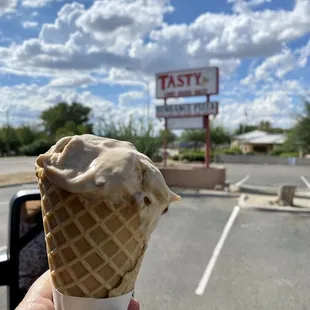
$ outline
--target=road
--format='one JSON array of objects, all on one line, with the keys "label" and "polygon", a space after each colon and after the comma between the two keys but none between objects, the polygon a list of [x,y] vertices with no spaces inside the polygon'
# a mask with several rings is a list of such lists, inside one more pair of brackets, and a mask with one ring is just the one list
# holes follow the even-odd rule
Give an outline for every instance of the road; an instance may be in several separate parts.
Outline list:
[{"label": "road", "polygon": [[34,164],[36,157],[10,157],[8,158],[0,158],[0,174],[5,174],[23,172],[33,172],[34,170]]},{"label": "road", "polygon": [[295,166],[269,165],[257,165],[235,164],[225,164],[226,170],[226,178],[232,182],[235,183],[243,179],[245,176],[250,175],[250,177],[245,184],[257,185],[262,186],[278,186],[286,184],[295,185],[301,188],[306,188],[305,183],[301,180],[301,176],[303,176],[310,180],[310,167],[304,166]]}]

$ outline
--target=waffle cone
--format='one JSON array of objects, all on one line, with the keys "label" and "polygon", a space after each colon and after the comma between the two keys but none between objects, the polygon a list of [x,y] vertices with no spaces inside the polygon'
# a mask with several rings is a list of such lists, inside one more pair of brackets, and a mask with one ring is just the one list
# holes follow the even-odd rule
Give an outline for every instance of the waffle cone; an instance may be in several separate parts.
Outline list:
[{"label": "waffle cone", "polygon": [[112,205],[102,199],[97,201],[84,194],[73,194],[54,186],[45,175],[42,168],[37,168],[37,173],[41,195],[44,227],[46,239],[47,252],[53,285],[60,293],[70,296],[94,298],[104,298],[120,296],[133,290],[147,245],[146,239],[140,229],[140,220],[139,209],[134,206],[135,202],[133,199],[126,204],[120,205]]}]

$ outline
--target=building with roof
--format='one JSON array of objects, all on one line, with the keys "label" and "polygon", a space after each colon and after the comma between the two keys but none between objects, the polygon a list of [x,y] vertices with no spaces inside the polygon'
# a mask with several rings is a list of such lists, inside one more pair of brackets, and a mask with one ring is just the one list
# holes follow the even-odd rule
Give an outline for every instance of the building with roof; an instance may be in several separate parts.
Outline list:
[{"label": "building with roof", "polygon": [[252,131],[234,137],[231,144],[231,147],[237,147],[241,149],[244,154],[249,153],[264,154],[268,154],[274,150],[276,146],[281,145],[285,142],[286,138],[285,134],[271,134],[263,131],[257,130]]}]

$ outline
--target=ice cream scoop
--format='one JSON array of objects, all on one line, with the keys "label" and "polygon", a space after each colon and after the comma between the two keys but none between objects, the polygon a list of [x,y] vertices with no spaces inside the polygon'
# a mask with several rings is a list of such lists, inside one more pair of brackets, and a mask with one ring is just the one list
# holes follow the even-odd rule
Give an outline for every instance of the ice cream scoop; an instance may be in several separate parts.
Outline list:
[{"label": "ice cream scoop", "polygon": [[39,156],[36,161],[36,173],[38,178],[42,201],[43,218],[49,263],[54,288],[62,295],[91,298],[108,298],[122,296],[132,291],[150,238],[163,212],[172,202],[180,200],[179,196],[172,192],[167,185],[160,171],[148,157],[137,151],[132,143],[91,135],[77,135],[60,139],[48,152]]}]

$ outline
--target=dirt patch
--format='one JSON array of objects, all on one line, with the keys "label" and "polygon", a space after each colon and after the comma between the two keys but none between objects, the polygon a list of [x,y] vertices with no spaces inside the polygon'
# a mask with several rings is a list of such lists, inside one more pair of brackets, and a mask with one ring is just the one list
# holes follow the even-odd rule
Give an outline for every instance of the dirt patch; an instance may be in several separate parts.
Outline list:
[{"label": "dirt patch", "polygon": [[[277,199],[276,195],[273,196],[269,195],[258,195],[246,194],[240,202],[243,206],[258,206],[267,207],[271,208],[280,206],[282,206],[276,203]],[[294,198],[293,203],[295,208],[310,208],[310,203],[309,199],[301,198]]]},{"label": "dirt patch", "polygon": [[35,182],[37,181],[37,177],[36,177],[35,173],[29,172],[20,172],[22,173],[5,174],[1,174],[0,177],[0,186],[7,185],[18,184],[22,183]]}]

